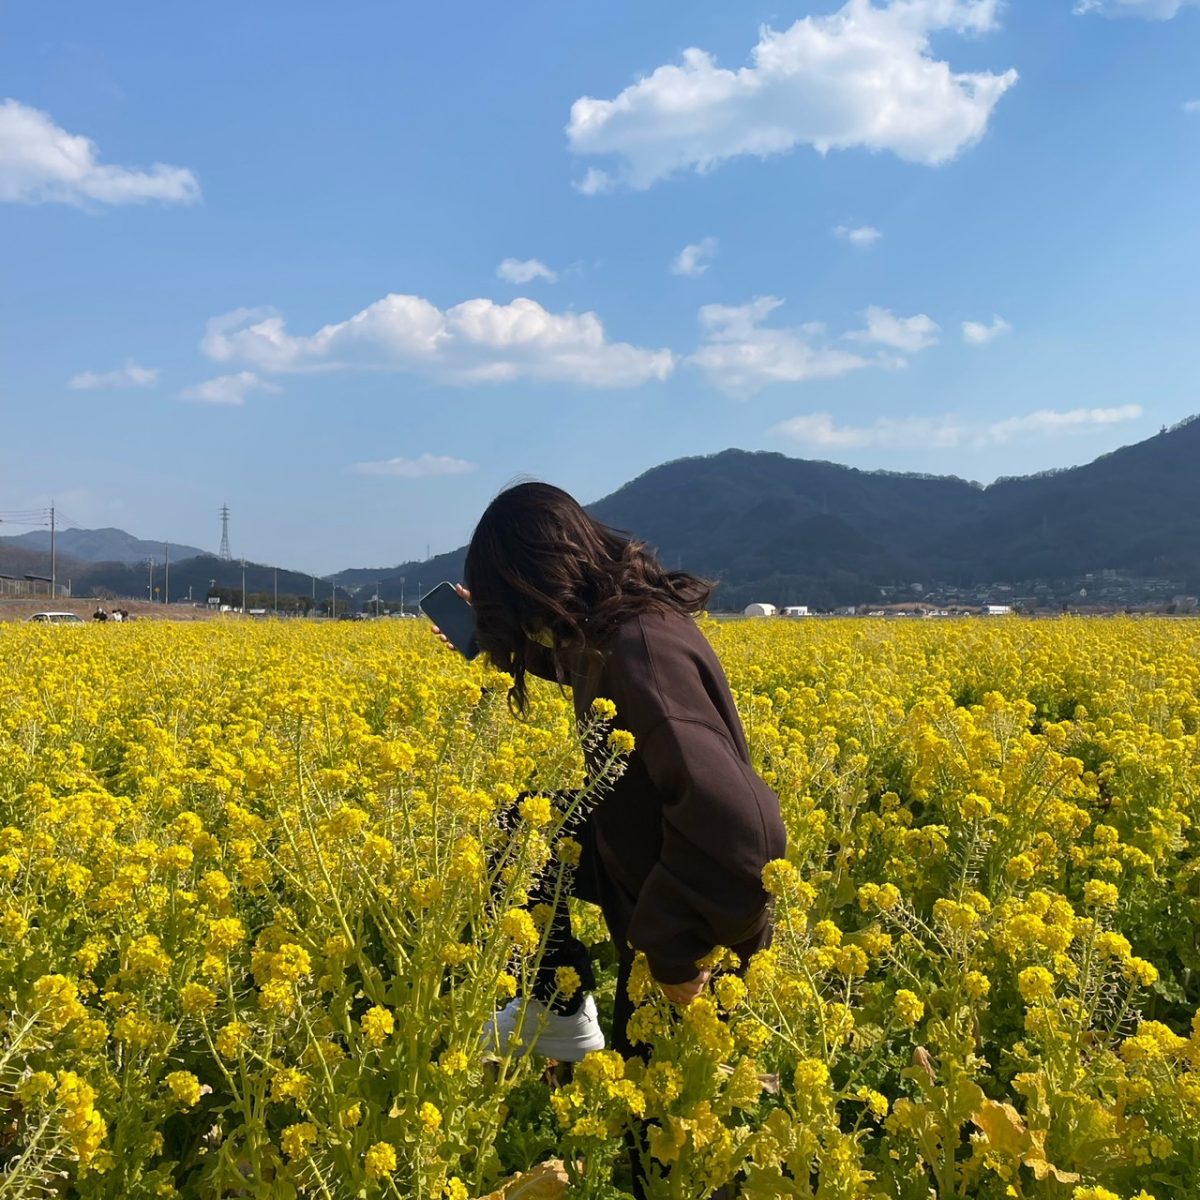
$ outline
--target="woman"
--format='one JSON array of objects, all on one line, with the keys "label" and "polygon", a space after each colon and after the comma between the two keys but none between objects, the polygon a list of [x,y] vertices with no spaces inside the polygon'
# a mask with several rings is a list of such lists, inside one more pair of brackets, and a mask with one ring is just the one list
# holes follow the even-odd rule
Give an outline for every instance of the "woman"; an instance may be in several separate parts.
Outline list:
[{"label": "woman", "polygon": [[[770,913],[760,874],[767,861],[784,856],[786,840],[778,798],[751,766],[743,729],[722,666],[692,617],[704,608],[713,586],[686,572],[665,570],[644,544],[597,523],[568,493],[545,483],[522,483],[503,492],[489,505],[474,531],[466,558],[464,595],[474,607],[478,642],[495,666],[511,674],[510,707],[525,711],[528,673],[571,687],[577,719],[587,721],[593,700],[604,696],[617,706],[613,726],[633,733],[636,744],[625,771],[574,833],[583,847],[574,894],[600,905],[620,960],[611,1044],[626,1055],[636,1052],[627,1038],[629,973],[637,950],[645,953],[651,973],[670,1002],[686,1006],[702,992],[709,975],[697,963],[719,944],[746,958],[770,940]],[[544,1016],[536,1047],[543,1053],[569,1061],[603,1044],[591,995],[577,997]],[[571,935],[565,904],[558,906],[538,992],[548,997],[557,965],[575,965],[587,989],[594,986],[586,951]],[[495,1020],[501,1043],[513,1031],[515,1005]]]}]

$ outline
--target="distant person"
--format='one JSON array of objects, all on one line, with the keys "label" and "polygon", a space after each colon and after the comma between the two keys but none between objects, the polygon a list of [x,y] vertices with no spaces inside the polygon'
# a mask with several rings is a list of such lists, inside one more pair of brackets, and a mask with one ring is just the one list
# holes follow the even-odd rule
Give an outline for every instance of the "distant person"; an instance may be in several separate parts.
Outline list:
[{"label": "distant person", "polygon": [[122,621],[124,618],[122,610],[118,609],[114,609],[111,613],[109,619],[113,621]]},{"label": "distant person", "polygon": [[93,615],[93,620],[102,622],[108,620],[108,614],[102,606],[98,606]]}]

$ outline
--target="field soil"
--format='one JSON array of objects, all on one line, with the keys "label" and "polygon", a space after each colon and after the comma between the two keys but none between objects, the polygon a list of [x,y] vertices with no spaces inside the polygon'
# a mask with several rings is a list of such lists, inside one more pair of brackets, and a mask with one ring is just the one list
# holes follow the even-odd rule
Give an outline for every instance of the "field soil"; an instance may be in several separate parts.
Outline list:
[{"label": "field soil", "polygon": [[[102,605],[108,611],[114,604],[92,598],[59,598],[40,597],[31,599],[0,599],[0,621],[25,621],[37,612],[52,611],[73,612],[90,621],[97,608]],[[115,606],[126,610],[131,618],[157,620],[188,621],[212,619],[215,614],[209,610],[188,605],[167,605],[151,603],[147,601],[120,601]],[[240,619],[240,614],[227,614],[222,615]]]}]

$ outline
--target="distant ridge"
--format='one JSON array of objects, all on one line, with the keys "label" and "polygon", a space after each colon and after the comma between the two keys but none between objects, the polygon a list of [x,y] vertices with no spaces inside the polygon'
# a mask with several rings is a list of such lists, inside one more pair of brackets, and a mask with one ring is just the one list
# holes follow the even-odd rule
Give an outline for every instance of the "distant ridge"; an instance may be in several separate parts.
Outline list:
[{"label": "distant ridge", "polygon": [[[1193,417],[1144,441],[1107,453],[1086,465],[997,481],[986,487],[955,477],[861,470],[832,463],[736,449],[668,462],[648,471],[587,508],[596,518],[649,542],[669,568],[682,567],[719,581],[716,603],[735,608],[756,599],[823,606],[862,602],[878,596],[880,588],[940,582],[962,587],[1072,578],[1112,570],[1139,578],[1175,580],[1189,592],[1200,593],[1200,419]],[[461,578],[465,546],[423,562],[409,562],[369,577],[383,580],[383,595],[393,599],[402,574],[409,585]],[[352,569],[338,575],[349,584],[357,574]]]},{"label": "distant ridge", "polygon": [[[986,487],[956,477],[869,471],[772,452],[731,449],[707,456],[681,458],[653,468],[587,508],[595,517],[650,543],[668,568],[684,568],[719,582],[713,606],[736,609],[753,600],[821,607],[877,601],[881,589],[977,588],[1073,580],[1110,571],[1200,594],[1200,419],[1192,418],[1139,443],[1121,448],[1082,466],[1000,480]],[[64,530],[59,536],[60,578],[71,577],[77,594],[96,588],[123,595],[143,595],[150,585],[146,559],[162,563],[162,544],[110,530]],[[339,600],[373,595],[378,580],[381,599],[413,608],[419,594],[443,579],[461,580],[466,547],[388,568],[352,568],[336,573]],[[212,579],[227,590],[241,586],[241,567],[188,547],[171,545],[171,595],[202,597]],[[248,563],[246,578],[249,591],[284,593],[328,600],[329,584],[302,573]],[[48,533],[38,531],[0,542],[0,574],[47,570]]]},{"label": "distant ridge", "polygon": [[[60,529],[56,535],[56,552],[85,563],[118,562],[130,565],[145,563],[149,557],[161,562],[164,555],[164,542],[139,539],[122,530],[110,527],[99,529]],[[40,529],[13,537],[0,539],[11,546],[33,551],[48,552],[50,548],[50,531]],[[204,555],[210,552],[186,545],[171,545],[170,552],[171,559],[182,559]]]}]

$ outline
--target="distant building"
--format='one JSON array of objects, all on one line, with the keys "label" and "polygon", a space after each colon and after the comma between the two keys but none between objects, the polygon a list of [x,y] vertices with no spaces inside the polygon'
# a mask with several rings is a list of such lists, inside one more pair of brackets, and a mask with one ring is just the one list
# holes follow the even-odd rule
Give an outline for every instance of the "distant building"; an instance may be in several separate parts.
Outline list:
[{"label": "distant building", "polygon": [[744,608],[744,616],[759,617],[772,616],[777,614],[777,607],[768,603],[753,603]]},{"label": "distant building", "polygon": [[993,616],[1002,616],[1012,614],[1013,610],[1012,605],[995,605],[989,604],[984,607],[984,615]]},{"label": "distant building", "polygon": [[808,606],[787,606],[782,611],[782,615],[789,617],[806,617],[810,615]]}]

